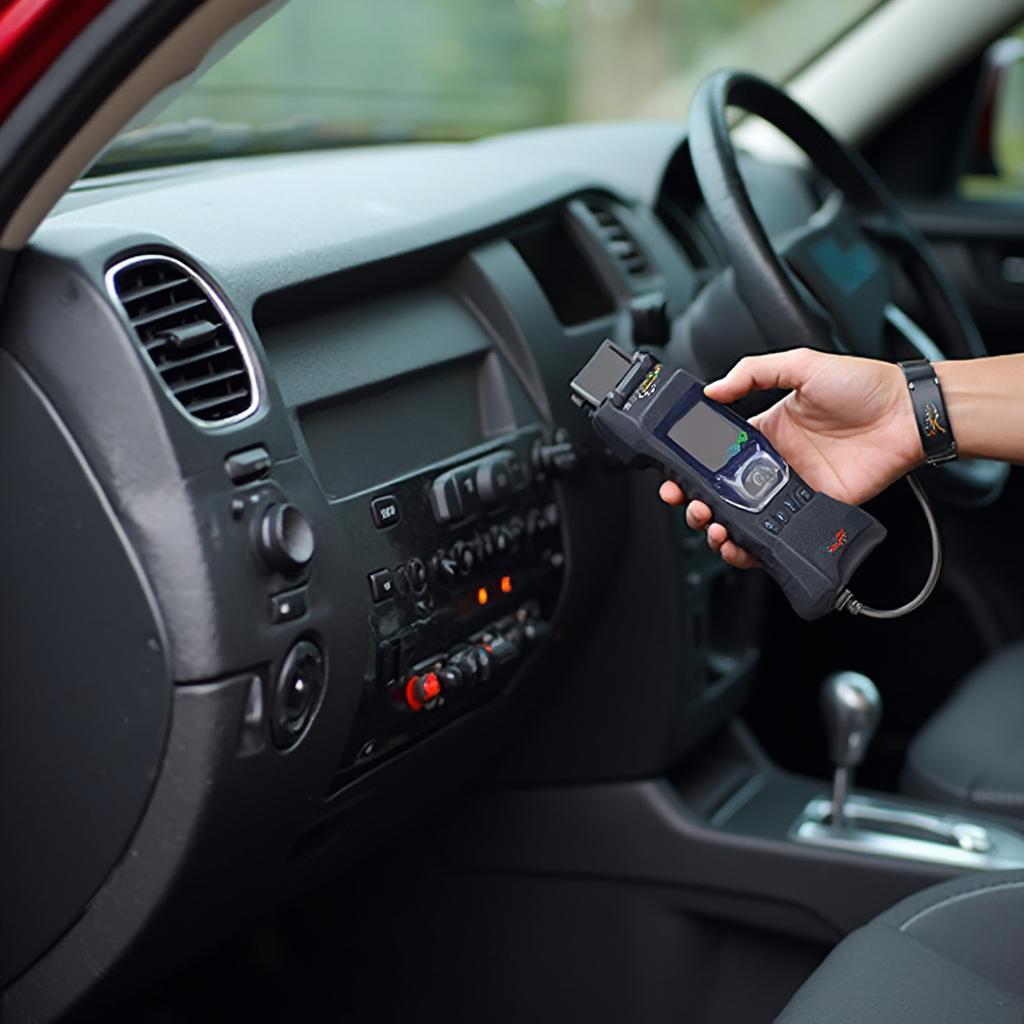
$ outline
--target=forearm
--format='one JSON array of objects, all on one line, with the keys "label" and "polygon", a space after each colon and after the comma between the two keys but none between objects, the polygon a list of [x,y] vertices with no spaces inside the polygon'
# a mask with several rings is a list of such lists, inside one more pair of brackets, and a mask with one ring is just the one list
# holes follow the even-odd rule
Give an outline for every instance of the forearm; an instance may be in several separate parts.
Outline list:
[{"label": "forearm", "polygon": [[940,381],[949,419],[956,439],[960,456],[987,458],[1024,464],[1024,354],[1011,355],[968,360],[953,360],[936,363],[935,368]]}]

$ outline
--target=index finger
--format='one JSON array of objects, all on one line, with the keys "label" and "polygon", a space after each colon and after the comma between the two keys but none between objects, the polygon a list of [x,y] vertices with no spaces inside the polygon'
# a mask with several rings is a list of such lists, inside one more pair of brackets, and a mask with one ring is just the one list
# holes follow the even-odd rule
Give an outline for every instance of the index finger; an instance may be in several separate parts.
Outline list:
[{"label": "index finger", "polygon": [[810,368],[816,355],[813,350],[801,348],[788,351],[745,357],[738,361],[724,377],[707,385],[704,390],[708,397],[723,403],[731,403],[753,391],[777,388],[794,389],[805,383],[810,373]]}]

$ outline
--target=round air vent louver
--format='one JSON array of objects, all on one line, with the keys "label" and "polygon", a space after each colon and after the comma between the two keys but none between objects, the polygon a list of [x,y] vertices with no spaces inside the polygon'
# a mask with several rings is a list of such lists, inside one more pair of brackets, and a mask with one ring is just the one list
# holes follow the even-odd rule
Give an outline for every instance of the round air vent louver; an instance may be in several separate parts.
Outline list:
[{"label": "round air vent louver", "polygon": [[247,342],[228,309],[205,280],[179,259],[162,255],[146,255],[130,257],[114,265],[106,274],[106,285],[113,299],[120,304],[145,355],[173,400],[190,419],[207,428],[238,422],[254,412],[259,402],[257,382]]}]

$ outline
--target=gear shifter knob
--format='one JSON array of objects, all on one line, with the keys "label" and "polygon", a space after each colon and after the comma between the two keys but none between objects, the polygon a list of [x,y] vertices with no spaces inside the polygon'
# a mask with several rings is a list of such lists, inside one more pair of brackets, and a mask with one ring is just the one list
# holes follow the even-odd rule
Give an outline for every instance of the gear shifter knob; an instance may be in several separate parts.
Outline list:
[{"label": "gear shifter knob", "polygon": [[822,686],[821,701],[828,740],[830,757],[835,767],[832,802],[831,824],[834,829],[841,829],[844,824],[844,808],[851,783],[852,771],[863,759],[881,716],[882,706],[878,690],[868,677],[852,671],[845,671],[829,675]]},{"label": "gear shifter knob", "polygon": [[830,758],[837,767],[853,768],[860,764],[880,720],[882,708],[880,695],[873,682],[862,673],[843,671],[828,676],[822,686],[821,700],[829,747]]}]

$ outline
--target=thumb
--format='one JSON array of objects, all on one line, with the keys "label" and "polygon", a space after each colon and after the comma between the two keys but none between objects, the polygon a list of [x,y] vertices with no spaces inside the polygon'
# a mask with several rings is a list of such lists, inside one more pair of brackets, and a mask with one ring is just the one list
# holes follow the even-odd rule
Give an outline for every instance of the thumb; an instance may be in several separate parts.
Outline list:
[{"label": "thumb", "polygon": [[737,362],[725,377],[706,385],[704,392],[709,398],[724,403],[731,403],[753,391],[780,388],[791,390],[801,387],[808,380],[819,353],[806,347],[792,350],[745,357]]}]

